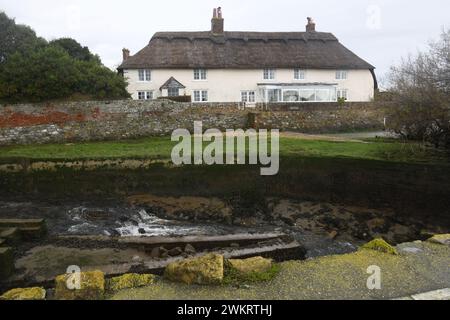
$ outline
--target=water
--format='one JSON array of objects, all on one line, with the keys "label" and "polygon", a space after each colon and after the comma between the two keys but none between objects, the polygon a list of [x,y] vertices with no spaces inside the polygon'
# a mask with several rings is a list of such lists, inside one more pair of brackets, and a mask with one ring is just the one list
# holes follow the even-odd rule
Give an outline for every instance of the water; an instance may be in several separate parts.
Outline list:
[{"label": "water", "polygon": [[9,218],[45,218],[51,235],[80,235],[131,236],[178,236],[201,235],[221,235],[257,231],[249,229],[216,224],[193,223],[186,221],[172,221],[161,219],[150,212],[123,204],[108,204],[84,203],[80,205],[58,203],[4,202],[0,202],[0,217]]}]

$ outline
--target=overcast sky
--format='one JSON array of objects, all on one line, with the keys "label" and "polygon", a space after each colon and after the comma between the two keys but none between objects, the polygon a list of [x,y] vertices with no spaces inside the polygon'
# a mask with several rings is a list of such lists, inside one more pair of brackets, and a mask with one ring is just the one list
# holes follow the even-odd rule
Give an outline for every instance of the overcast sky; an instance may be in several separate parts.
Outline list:
[{"label": "overcast sky", "polygon": [[0,10],[15,18],[17,22],[31,26],[39,35],[49,40],[61,37],[71,37],[88,46],[94,53],[99,54],[105,64],[113,69],[120,64],[122,55],[121,48],[128,47],[132,54],[141,49],[147,44],[153,34],[158,31],[190,31],[209,30],[213,7],[222,6],[225,20],[225,29],[229,31],[304,31],[307,16],[313,17],[317,24],[317,31],[333,32],[344,45],[369,62],[377,67],[378,78],[383,78],[390,66],[398,61],[400,57],[424,48],[430,39],[437,39],[443,27],[450,28],[450,1],[444,0],[410,1],[406,0],[322,0],[317,1],[287,0],[268,1],[264,0],[181,0],[161,1],[139,0],[13,0],[0,0]]}]

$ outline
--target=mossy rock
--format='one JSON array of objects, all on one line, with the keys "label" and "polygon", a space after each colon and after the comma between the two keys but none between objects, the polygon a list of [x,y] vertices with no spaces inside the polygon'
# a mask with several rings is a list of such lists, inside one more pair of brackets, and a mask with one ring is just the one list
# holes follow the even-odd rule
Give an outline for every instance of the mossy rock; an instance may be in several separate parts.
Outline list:
[{"label": "mossy rock", "polygon": [[154,283],[155,279],[155,276],[151,274],[126,274],[121,276],[112,278],[107,281],[107,289],[111,291],[117,291],[125,289],[142,287],[147,286]]},{"label": "mossy rock", "polygon": [[361,249],[375,250],[376,251],[387,253],[387,254],[398,255],[398,252],[395,247],[392,246],[384,240],[380,238],[377,238],[362,246]]},{"label": "mossy rock", "polygon": [[202,285],[219,284],[223,281],[224,271],[224,259],[222,255],[214,254],[210,254],[196,258],[188,259],[172,263],[167,266],[165,270],[165,278],[172,281],[185,283],[188,284],[198,284]]},{"label": "mossy rock", "polygon": [[21,288],[13,289],[5,293],[1,296],[0,295],[0,300],[44,300],[46,296],[46,291],[44,288],[38,287],[35,287],[31,288]]},{"label": "mossy rock", "polygon": [[435,235],[426,241],[439,244],[446,245],[450,245],[450,234],[437,234],[439,235]]},{"label": "mossy rock", "polygon": [[259,256],[260,257],[254,257],[246,259],[228,259],[227,261],[230,268],[232,268],[241,274],[262,273],[266,272],[271,269],[273,263],[271,259],[267,259]]},{"label": "mossy rock", "polygon": [[103,299],[105,290],[105,280],[103,272],[99,271],[93,271],[89,272],[81,272],[81,288],[72,290],[67,287],[67,281],[71,275],[67,274],[58,276],[55,280],[55,298],[59,300],[98,300]]},{"label": "mossy rock", "polygon": [[272,280],[280,271],[280,267],[278,264],[274,264],[272,260],[261,257],[254,257],[247,259],[230,259],[225,261],[225,267],[224,284],[240,285],[241,284],[268,281]]}]

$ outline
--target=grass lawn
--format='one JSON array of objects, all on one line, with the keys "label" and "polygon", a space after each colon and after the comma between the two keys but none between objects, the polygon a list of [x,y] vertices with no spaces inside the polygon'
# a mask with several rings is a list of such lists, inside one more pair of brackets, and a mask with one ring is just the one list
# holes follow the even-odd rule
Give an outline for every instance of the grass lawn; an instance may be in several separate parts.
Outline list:
[{"label": "grass lawn", "polygon": [[[447,162],[446,158],[439,154],[439,152],[420,143],[407,143],[398,141],[372,140],[366,143],[354,142],[337,142],[281,137],[280,142],[280,157],[332,157],[377,160],[399,162],[424,163],[443,163]],[[132,158],[170,159],[171,152],[176,143],[171,141],[169,137],[153,137],[137,140],[102,142],[94,142],[67,144],[56,144],[0,147],[0,158],[3,162],[13,158],[46,159],[87,159]]]}]

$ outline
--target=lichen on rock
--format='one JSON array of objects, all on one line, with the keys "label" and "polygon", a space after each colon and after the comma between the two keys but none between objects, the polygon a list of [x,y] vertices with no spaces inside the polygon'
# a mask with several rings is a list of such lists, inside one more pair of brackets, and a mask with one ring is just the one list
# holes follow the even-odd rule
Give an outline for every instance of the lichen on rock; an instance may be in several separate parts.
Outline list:
[{"label": "lichen on rock", "polygon": [[132,288],[136,288],[146,286],[153,284],[155,280],[155,276],[151,274],[126,274],[121,276],[112,278],[107,281],[107,289],[111,291],[115,291]]},{"label": "lichen on rock", "polygon": [[46,291],[44,288],[38,287],[35,287],[31,288],[19,288],[10,290],[2,295],[1,297],[0,295],[0,300],[44,300],[46,296]]},{"label": "lichen on rock", "polygon": [[234,269],[238,272],[242,274],[248,274],[254,272],[260,273],[267,272],[271,268],[273,263],[271,259],[267,259],[259,256],[260,257],[254,257],[246,259],[228,259],[227,261],[230,267]]},{"label": "lichen on rock", "polygon": [[398,255],[398,252],[395,247],[392,246],[384,240],[380,238],[377,238],[362,246],[361,249],[367,249],[387,253],[387,254]]},{"label": "lichen on rock", "polygon": [[72,275],[68,274],[61,275],[56,277],[55,282],[55,298],[59,300],[98,300],[103,299],[104,295],[105,287],[105,280],[103,272],[99,271],[92,271],[88,272],[84,272],[80,273],[80,289],[73,289],[68,288],[67,284],[67,280],[69,280]]},{"label": "lichen on rock", "polygon": [[172,263],[167,266],[165,270],[165,277],[171,281],[182,282],[188,284],[199,284],[204,285],[215,284],[219,284],[223,281],[224,269],[224,259],[222,255],[214,254],[209,254],[201,257],[188,259]]}]

